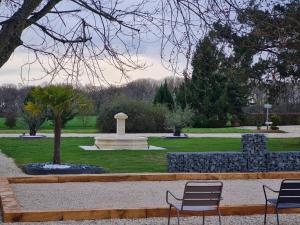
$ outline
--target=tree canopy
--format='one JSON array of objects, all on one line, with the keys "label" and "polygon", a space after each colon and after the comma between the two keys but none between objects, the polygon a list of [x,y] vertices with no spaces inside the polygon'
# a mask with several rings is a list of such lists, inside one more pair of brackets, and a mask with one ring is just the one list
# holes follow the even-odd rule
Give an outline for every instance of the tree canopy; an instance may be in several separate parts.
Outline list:
[{"label": "tree canopy", "polygon": [[290,1],[284,1],[271,3],[262,8],[253,2],[242,11],[238,12],[237,20],[241,26],[241,30],[236,30],[233,23],[222,24],[218,23],[214,25],[217,35],[223,42],[227,44],[236,57],[243,59],[243,63],[248,65],[248,72],[249,80],[257,86],[259,85],[269,93],[269,101],[275,103],[276,99],[286,86],[285,83],[298,83],[300,79],[300,23],[299,19],[300,15],[300,4],[298,0],[292,0]]},{"label": "tree canopy", "polygon": [[154,97],[154,104],[165,104],[171,111],[174,107],[174,102],[173,97],[169,89],[166,80],[163,85],[162,83],[159,88],[158,88]]}]

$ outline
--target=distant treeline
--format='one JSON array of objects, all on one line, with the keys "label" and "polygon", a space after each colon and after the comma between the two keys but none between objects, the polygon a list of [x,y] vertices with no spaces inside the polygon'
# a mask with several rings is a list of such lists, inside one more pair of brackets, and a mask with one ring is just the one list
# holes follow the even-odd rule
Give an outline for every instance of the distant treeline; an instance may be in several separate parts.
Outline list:
[{"label": "distant treeline", "polygon": [[[141,79],[133,81],[123,85],[117,86],[112,85],[108,87],[96,86],[87,86],[79,87],[78,91],[82,93],[91,99],[94,105],[94,109],[91,114],[97,114],[102,106],[111,103],[115,99],[119,97],[127,97],[133,100],[140,100],[152,103],[156,92],[160,85],[166,80],[170,89],[170,90],[174,91],[177,86],[183,81],[179,78],[168,77],[168,78],[161,80],[145,79]],[[7,113],[21,113],[22,111],[23,103],[27,94],[33,86],[17,86],[13,84],[5,84],[0,86],[0,116],[3,116]]]},{"label": "distant treeline", "polygon": [[[104,106],[111,103],[115,99],[121,97],[126,97],[133,100],[140,100],[152,103],[156,92],[164,80],[143,79],[139,79],[120,86],[98,87],[100,86],[86,86],[78,88],[78,90],[90,98],[94,104],[94,108],[92,114],[98,114],[99,110]],[[32,87],[28,86],[18,86],[11,84],[0,85],[0,116],[3,116],[7,113],[21,113],[24,100],[27,94]],[[300,84],[286,84],[285,88],[281,92],[277,101],[273,106],[272,112],[279,113],[287,113],[300,112]],[[252,91],[248,106],[244,108],[244,112],[249,113],[260,113],[264,112],[263,104],[265,103],[266,93],[259,88],[254,88]],[[166,79],[170,91],[174,93],[183,81],[183,79],[179,78],[168,77]]]}]

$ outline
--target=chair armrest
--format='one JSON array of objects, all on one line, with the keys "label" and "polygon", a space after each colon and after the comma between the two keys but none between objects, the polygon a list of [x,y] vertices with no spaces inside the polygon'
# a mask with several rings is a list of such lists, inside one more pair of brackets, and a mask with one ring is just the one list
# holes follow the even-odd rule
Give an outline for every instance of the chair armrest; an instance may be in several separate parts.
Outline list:
[{"label": "chair armrest", "polygon": [[263,185],[263,189],[265,198],[265,200],[268,200],[267,195],[266,189],[267,190],[271,191],[275,193],[279,193],[279,191],[277,191],[265,185]]},{"label": "chair armrest", "polygon": [[263,185],[264,191],[265,189],[266,188],[272,191],[272,192],[279,193],[279,191],[277,191],[265,185]]},{"label": "chair armrest", "polygon": [[171,203],[169,201],[169,195],[170,195],[175,199],[179,201],[181,201],[183,200],[176,197],[176,196],[169,191],[167,191],[166,194],[166,201],[170,206]]}]

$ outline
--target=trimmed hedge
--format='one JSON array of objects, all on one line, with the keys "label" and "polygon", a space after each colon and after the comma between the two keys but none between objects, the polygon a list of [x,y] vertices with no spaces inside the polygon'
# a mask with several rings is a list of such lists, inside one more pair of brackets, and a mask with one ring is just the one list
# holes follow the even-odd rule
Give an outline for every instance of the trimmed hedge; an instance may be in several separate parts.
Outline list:
[{"label": "trimmed hedge", "polygon": [[125,98],[118,98],[111,103],[100,109],[97,119],[97,127],[101,132],[116,133],[116,120],[114,119],[114,115],[120,112],[122,112],[128,115],[128,119],[126,121],[126,132],[131,133],[157,132],[164,132],[168,131],[166,127],[166,116],[168,111],[167,107],[160,105],[154,105],[151,103],[143,101],[132,100]]},{"label": "trimmed hedge", "polygon": [[220,120],[214,119],[209,119],[203,115],[199,114],[198,115],[196,114],[193,119],[193,127],[198,128],[196,127],[209,128],[221,128],[226,126],[227,121],[224,119],[218,119]]},{"label": "trimmed hedge", "polygon": [[[300,125],[300,113],[270,113],[270,121],[273,115],[274,116],[278,117],[278,125]],[[246,114],[245,117],[244,122],[243,120],[242,125],[255,126],[259,124],[264,125],[266,118],[266,114],[264,113],[248,113],[250,114]]]}]

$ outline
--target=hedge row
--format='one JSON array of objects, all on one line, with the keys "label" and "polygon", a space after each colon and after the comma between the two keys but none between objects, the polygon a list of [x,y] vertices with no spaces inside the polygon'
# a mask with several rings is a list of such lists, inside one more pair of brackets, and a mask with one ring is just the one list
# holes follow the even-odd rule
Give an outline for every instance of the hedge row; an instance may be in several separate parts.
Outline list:
[{"label": "hedge row", "polygon": [[97,118],[97,127],[101,132],[114,133],[116,132],[116,120],[114,119],[114,115],[120,112],[122,112],[128,115],[128,119],[126,121],[126,132],[130,133],[155,132],[164,132],[169,131],[166,127],[166,117],[168,110],[167,108],[163,106],[150,104],[144,101],[131,100],[127,98],[119,98],[114,100],[109,104],[102,108],[101,108]]},{"label": "hedge row", "polygon": [[[270,121],[271,121],[273,116],[279,117],[278,118],[278,125],[300,125],[300,113],[270,113]],[[250,114],[246,114],[245,117],[244,122],[243,120],[242,125],[255,126],[259,124],[264,124],[266,120],[266,114],[264,113],[248,113]]]}]

